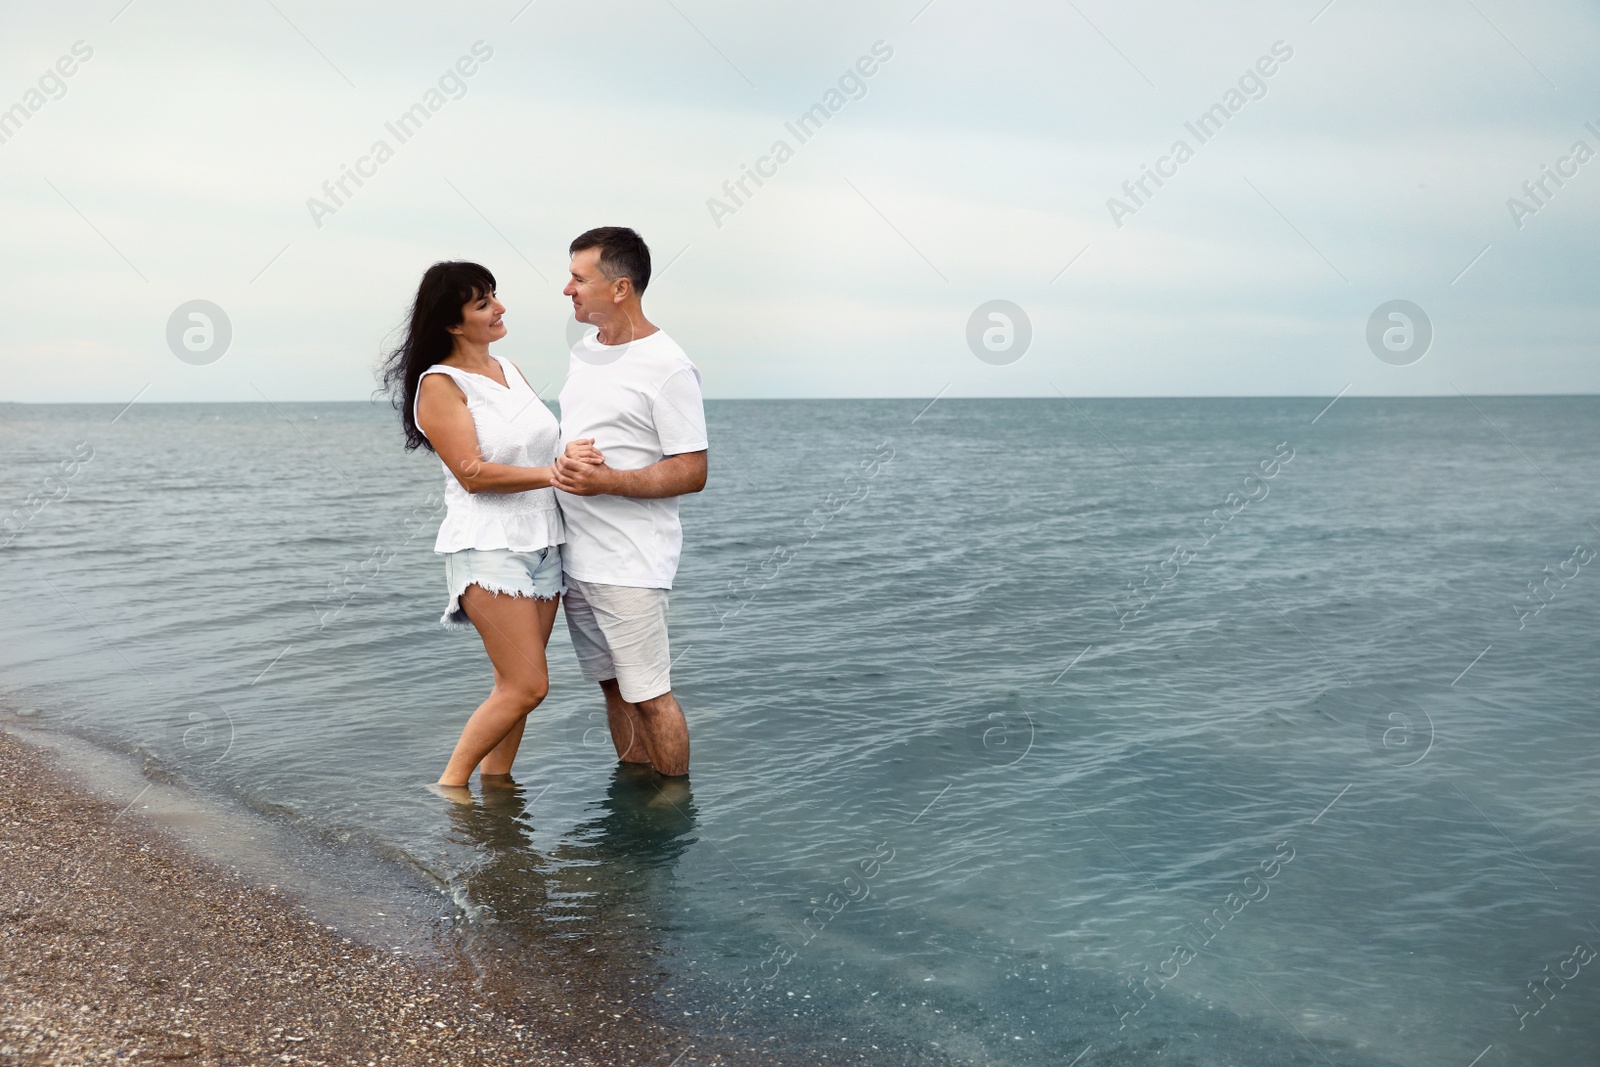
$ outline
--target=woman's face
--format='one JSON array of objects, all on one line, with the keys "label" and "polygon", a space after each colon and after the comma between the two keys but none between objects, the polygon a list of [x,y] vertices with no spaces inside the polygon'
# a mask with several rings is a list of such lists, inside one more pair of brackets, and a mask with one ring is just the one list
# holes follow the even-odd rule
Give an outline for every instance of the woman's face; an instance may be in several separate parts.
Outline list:
[{"label": "woman's face", "polygon": [[460,342],[477,345],[486,345],[505,336],[507,331],[502,319],[505,308],[492,292],[474,298],[463,305],[461,325],[449,328]]}]

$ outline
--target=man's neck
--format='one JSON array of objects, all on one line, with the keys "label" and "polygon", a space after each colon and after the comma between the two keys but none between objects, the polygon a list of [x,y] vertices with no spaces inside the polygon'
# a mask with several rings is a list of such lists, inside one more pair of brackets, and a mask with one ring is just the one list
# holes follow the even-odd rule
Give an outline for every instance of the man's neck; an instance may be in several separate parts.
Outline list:
[{"label": "man's neck", "polygon": [[599,327],[597,339],[600,344],[610,346],[626,344],[643,339],[659,331],[657,327],[646,319],[641,310],[636,307],[620,311],[614,318],[609,319]]}]

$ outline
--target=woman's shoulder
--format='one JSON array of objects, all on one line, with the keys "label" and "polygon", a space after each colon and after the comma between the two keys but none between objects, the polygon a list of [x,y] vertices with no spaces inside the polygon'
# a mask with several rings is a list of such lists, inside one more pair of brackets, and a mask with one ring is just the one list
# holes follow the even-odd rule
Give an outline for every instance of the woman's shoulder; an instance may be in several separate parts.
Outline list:
[{"label": "woman's shoulder", "polygon": [[436,388],[441,387],[445,381],[454,383],[458,381],[457,375],[464,372],[443,363],[436,363],[424,369],[419,377],[419,387],[431,386]]},{"label": "woman's shoulder", "polygon": [[419,399],[425,396],[442,398],[450,396],[465,398],[466,393],[459,379],[444,364],[437,364],[424,370],[419,382],[417,394]]}]

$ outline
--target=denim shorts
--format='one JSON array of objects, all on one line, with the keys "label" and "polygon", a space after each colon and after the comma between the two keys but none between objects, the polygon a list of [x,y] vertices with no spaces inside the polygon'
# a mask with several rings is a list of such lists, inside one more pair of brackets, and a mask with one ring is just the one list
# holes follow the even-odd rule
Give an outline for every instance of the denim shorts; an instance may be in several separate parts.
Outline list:
[{"label": "denim shorts", "polygon": [[461,597],[469,586],[476,585],[491,593],[548,600],[566,592],[563,576],[561,549],[559,545],[529,551],[515,551],[507,549],[468,549],[445,554],[444,559],[449,602],[440,622],[450,629],[473,629],[472,623],[461,606]]}]

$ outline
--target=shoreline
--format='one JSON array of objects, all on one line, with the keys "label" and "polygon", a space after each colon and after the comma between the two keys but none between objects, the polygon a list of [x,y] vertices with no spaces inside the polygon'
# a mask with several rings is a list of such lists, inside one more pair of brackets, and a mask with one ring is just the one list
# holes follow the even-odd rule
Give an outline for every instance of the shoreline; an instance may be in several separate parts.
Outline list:
[{"label": "shoreline", "polygon": [[0,729],[0,1039],[0,1064],[54,1065],[112,1061],[181,1060],[198,1064],[584,1064],[656,1061],[673,1043],[669,1031],[640,1019],[621,1021],[635,1006],[628,989],[609,989],[604,975],[546,973],[539,989],[484,972],[436,920],[429,932],[437,951],[405,955],[374,946],[325,924],[294,896],[215,863],[137,806],[108,799],[83,780],[60,754]]}]

